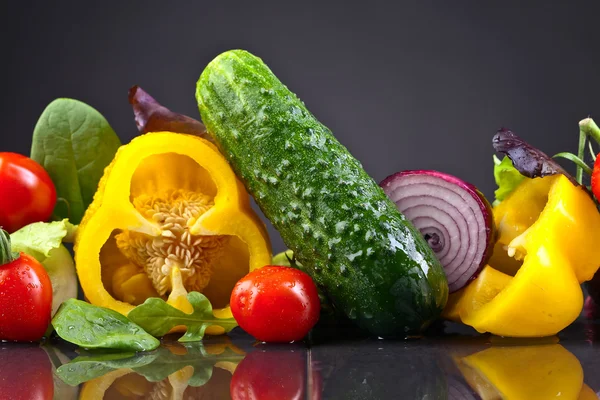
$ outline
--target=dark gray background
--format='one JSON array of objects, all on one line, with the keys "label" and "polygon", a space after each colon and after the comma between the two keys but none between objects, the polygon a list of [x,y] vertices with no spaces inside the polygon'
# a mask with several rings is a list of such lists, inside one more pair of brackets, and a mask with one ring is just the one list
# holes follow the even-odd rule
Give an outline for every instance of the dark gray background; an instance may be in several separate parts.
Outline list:
[{"label": "dark gray background", "polygon": [[[399,169],[437,169],[452,173],[476,185],[491,199],[494,189],[491,138],[498,127],[507,126],[549,154],[576,150],[579,120],[589,115],[600,117],[600,29],[598,20],[599,2],[509,2],[458,1],[377,3],[372,1],[355,3],[298,2],[158,1],[47,2],[15,2],[0,5],[2,62],[0,151],[13,151],[28,154],[34,125],[46,105],[56,97],[72,97],[88,103],[102,112],[125,143],[137,134],[127,99],[128,88],[137,83],[170,109],[199,118],[194,93],[196,81],[205,65],[220,52],[233,48],[244,48],[261,57],[290,89],[298,94],[310,109],[362,163],[377,182]],[[275,251],[284,248],[278,234],[271,229]]]}]

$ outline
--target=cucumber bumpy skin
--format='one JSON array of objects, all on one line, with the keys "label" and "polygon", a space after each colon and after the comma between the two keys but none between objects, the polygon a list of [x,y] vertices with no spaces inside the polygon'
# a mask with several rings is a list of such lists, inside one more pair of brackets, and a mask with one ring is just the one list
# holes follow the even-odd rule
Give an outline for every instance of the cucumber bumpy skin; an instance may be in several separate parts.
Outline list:
[{"label": "cucumber bumpy skin", "polygon": [[419,232],[397,209],[374,180],[363,170],[362,166],[332,134],[330,130],[318,121],[298,98],[282,84],[261,59],[243,50],[231,50],[218,56],[205,68],[197,84],[196,95],[202,119],[222,152],[266,216],[280,233],[285,243],[338,308],[363,328],[380,337],[409,336],[423,331],[441,312],[447,300],[448,288],[444,272],[439,262]]}]

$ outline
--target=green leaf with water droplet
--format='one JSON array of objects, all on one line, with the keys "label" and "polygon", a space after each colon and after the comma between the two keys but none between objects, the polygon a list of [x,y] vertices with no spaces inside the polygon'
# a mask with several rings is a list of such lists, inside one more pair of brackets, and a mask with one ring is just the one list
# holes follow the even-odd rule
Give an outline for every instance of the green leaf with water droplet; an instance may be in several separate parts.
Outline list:
[{"label": "green leaf with water droplet", "polygon": [[187,329],[186,333],[178,340],[181,342],[189,342],[202,340],[206,329],[211,326],[219,326],[223,328],[225,333],[230,331],[238,325],[234,318],[221,319],[214,316],[212,306],[207,297],[198,292],[192,292],[187,295],[187,298],[194,310],[190,315],[173,307],[160,298],[149,298],[142,304],[133,309],[128,315],[131,320],[139,325],[148,332],[155,336],[160,337],[166,334],[172,329],[177,326],[185,326]]},{"label": "green leaf with water droplet", "polygon": [[103,307],[99,307],[80,300],[70,299],[63,303],[52,320],[52,324],[58,335],[65,340],[85,348],[96,349],[100,348],[109,349],[115,349],[127,351],[148,351],[156,349],[161,343],[143,329],[118,312]]}]

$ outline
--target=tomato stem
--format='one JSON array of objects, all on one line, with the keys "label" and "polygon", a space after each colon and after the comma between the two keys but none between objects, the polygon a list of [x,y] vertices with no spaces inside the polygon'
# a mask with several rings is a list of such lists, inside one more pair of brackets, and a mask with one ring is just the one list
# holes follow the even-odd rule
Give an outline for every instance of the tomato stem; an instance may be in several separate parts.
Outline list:
[{"label": "tomato stem", "polygon": [[7,264],[15,260],[19,257],[19,254],[11,251],[10,235],[4,230],[0,228],[0,265]]}]

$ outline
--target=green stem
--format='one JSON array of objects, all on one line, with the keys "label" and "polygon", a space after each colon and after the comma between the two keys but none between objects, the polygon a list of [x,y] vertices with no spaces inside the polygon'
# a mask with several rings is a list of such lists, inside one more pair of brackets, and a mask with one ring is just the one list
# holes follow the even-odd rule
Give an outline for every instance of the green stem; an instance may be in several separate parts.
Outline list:
[{"label": "green stem", "polygon": [[600,128],[596,124],[591,118],[587,118],[579,121],[580,132],[582,132],[586,135],[594,139],[598,143],[600,144]]},{"label": "green stem", "polygon": [[0,265],[8,264],[18,258],[19,254],[11,251],[10,235],[4,230],[0,228]]}]

